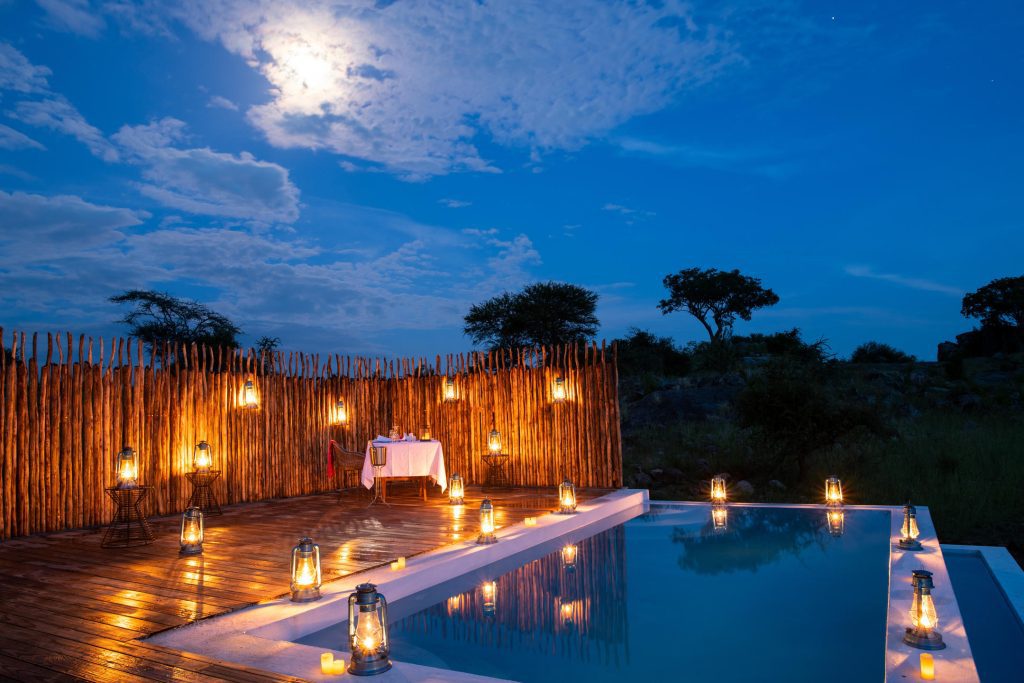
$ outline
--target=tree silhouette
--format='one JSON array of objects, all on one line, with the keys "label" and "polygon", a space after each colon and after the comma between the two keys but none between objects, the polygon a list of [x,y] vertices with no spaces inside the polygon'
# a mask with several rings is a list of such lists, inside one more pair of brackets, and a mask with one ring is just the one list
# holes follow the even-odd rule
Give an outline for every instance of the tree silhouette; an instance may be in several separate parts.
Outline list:
[{"label": "tree silhouette", "polygon": [[129,326],[129,334],[145,341],[151,353],[158,349],[165,343],[189,344],[193,343],[216,347],[238,348],[237,338],[242,331],[226,317],[213,311],[204,304],[153,290],[128,290],[122,294],[110,297],[110,302],[134,305],[133,309],[118,321]]},{"label": "tree silhouette", "polygon": [[465,318],[464,332],[475,344],[484,345],[492,350],[540,345],[545,346],[579,342],[592,338],[600,324],[594,312],[598,297],[596,293],[572,284],[548,282],[531,284],[518,293],[505,293],[472,306]]},{"label": "tree silhouette", "polygon": [[996,279],[975,291],[963,296],[961,313],[964,317],[980,319],[983,326],[995,327],[1002,326],[1013,326],[1024,329],[1024,275],[1016,277],[1006,277]]},{"label": "tree silhouette", "polygon": [[663,278],[663,283],[671,295],[657,304],[664,315],[682,309],[696,318],[706,330],[712,343],[716,344],[729,337],[736,318],[749,321],[754,310],[775,304],[780,300],[772,290],[764,288],[759,279],[741,274],[738,270],[722,271],[715,269],[687,268]]}]

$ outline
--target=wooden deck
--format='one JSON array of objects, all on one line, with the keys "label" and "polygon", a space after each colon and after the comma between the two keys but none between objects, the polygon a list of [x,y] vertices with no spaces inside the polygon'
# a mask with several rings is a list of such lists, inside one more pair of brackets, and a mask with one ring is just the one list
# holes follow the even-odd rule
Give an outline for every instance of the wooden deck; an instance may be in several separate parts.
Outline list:
[{"label": "wooden deck", "polygon": [[[422,502],[415,487],[394,486],[388,498],[392,506],[375,505],[369,509],[366,491],[275,500],[225,507],[223,516],[208,518],[203,555],[183,558],[178,556],[179,517],[151,519],[158,539],[150,545],[127,549],[101,549],[102,529],[57,533],[0,542],[0,680],[35,681],[68,680],[113,681],[284,681],[296,679],[151,644],[138,639],[171,628],[287,594],[290,551],[300,536],[309,535],[320,544],[325,581],[427,551],[476,534],[476,510],[482,497],[480,489],[468,489],[463,517],[456,521],[447,500],[434,487],[427,503]],[[556,490],[517,489],[487,494],[495,503],[498,526],[505,526],[556,508]],[[599,495],[604,491],[580,491],[581,501]]]}]

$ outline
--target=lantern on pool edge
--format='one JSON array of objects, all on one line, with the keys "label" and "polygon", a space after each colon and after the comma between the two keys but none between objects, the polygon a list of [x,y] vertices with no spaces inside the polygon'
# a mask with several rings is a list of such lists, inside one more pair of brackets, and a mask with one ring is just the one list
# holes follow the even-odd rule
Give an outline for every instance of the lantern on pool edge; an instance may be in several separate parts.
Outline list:
[{"label": "lantern on pool edge", "polygon": [[834,537],[840,537],[844,534],[845,516],[844,510],[834,508],[827,511],[827,522],[829,534]]},{"label": "lantern on pool edge", "polygon": [[464,483],[460,475],[456,473],[452,475],[449,484],[449,503],[453,505],[460,505],[464,504]]},{"label": "lantern on pool edge", "polygon": [[565,402],[567,395],[564,377],[556,377],[552,391],[553,402],[557,403],[561,403]]},{"label": "lantern on pool edge", "polygon": [[576,512],[577,502],[574,484],[569,480],[565,480],[559,486],[559,514],[572,514]]},{"label": "lantern on pool edge", "polygon": [[916,508],[908,502],[903,509],[904,516],[901,531],[901,537],[898,543],[899,547],[904,550],[913,551],[921,550],[922,546],[918,540],[919,532],[916,519]]},{"label": "lantern on pool edge", "polygon": [[728,515],[728,508],[723,504],[717,504],[712,506],[711,514],[713,526],[713,530],[717,532],[727,531]]},{"label": "lantern on pool edge", "polygon": [[212,466],[212,451],[210,445],[205,440],[201,440],[194,448],[193,455],[193,470],[197,472],[209,472]]},{"label": "lantern on pool edge", "polygon": [[494,509],[490,499],[484,499],[481,504],[480,511],[480,533],[477,540],[477,544],[488,544],[496,542]]},{"label": "lantern on pool edge", "polygon": [[137,481],[139,470],[139,463],[138,454],[131,446],[124,446],[117,456],[116,462],[117,482],[117,488],[125,489],[138,487]]},{"label": "lantern on pool edge", "polygon": [[487,581],[482,584],[481,589],[483,601],[482,608],[483,615],[491,617],[496,614],[496,581]]},{"label": "lantern on pool edge", "polygon": [[563,567],[567,572],[571,572],[575,571],[578,552],[578,547],[573,544],[567,544],[561,548],[561,558]]},{"label": "lantern on pool edge", "polygon": [[488,450],[493,454],[499,454],[502,449],[501,433],[496,429],[492,429],[489,434],[488,439]]},{"label": "lantern on pool edge", "polygon": [[252,409],[258,408],[258,400],[254,383],[252,380],[248,380],[243,384],[242,399],[242,403],[245,408]]},{"label": "lantern on pool edge", "polygon": [[357,586],[356,591],[348,597],[348,636],[351,655],[348,670],[353,675],[365,676],[379,674],[389,670],[392,666],[389,656],[390,650],[388,630],[387,602],[383,595],[377,592],[375,584],[365,583]]},{"label": "lantern on pool edge", "polygon": [[200,554],[204,551],[202,547],[204,536],[204,521],[201,509],[197,507],[189,507],[183,512],[180,534],[180,555],[191,555]]},{"label": "lantern on pool edge", "polygon": [[319,546],[309,537],[303,537],[292,550],[291,575],[291,601],[296,602],[307,602],[317,600],[321,597],[320,592],[322,581]]},{"label": "lantern on pool edge", "polygon": [[451,402],[456,400],[455,382],[453,377],[447,377],[445,380],[443,394],[443,400],[447,402]]},{"label": "lantern on pool edge", "polygon": [[348,420],[347,409],[344,400],[338,400],[335,407],[334,418],[334,422],[336,425],[343,426],[347,424]]},{"label": "lantern on pool edge", "polygon": [[714,476],[711,481],[711,485],[710,496],[712,503],[725,503],[727,499],[726,479],[721,476]]},{"label": "lantern on pool edge", "polygon": [[907,627],[904,639],[905,643],[914,647],[927,650],[938,650],[946,647],[937,629],[938,621],[933,599],[931,593],[933,588],[932,573],[928,571],[918,569],[912,572],[913,594],[913,599],[910,612],[912,627]]},{"label": "lantern on pool edge", "polygon": [[843,505],[843,499],[842,487],[840,479],[834,476],[830,476],[826,481],[825,486],[825,496],[826,504],[831,505]]}]

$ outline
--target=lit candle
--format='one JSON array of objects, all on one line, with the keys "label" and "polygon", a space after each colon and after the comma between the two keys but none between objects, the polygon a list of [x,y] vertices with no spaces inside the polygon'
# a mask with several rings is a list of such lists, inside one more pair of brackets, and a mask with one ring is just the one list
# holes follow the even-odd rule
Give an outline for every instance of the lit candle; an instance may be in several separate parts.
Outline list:
[{"label": "lit candle", "polygon": [[921,653],[920,660],[921,678],[924,680],[935,680],[934,662],[933,655],[929,653]]},{"label": "lit candle", "polygon": [[396,571],[400,569],[400,565],[398,561],[394,561],[390,563],[390,567],[392,571]]},{"label": "lit candle", "polygon": [[329,652],[321,654],[321,672],[324,674],[329,674],[333,673],[334,663],[334,658],[333,653]]},{"label": "lit candle", "polygon": [[332,661],[333,662],[331,674],[332,673],[336,675],[343,675],[346,671],[346,662],[342,659]]},{"label": "lit candle", "polygon": [[529,517],[525,518],[525,525],[528,526],[533,527],[531,526],[536,526],[537,522],[537,521],[536,517]]}]

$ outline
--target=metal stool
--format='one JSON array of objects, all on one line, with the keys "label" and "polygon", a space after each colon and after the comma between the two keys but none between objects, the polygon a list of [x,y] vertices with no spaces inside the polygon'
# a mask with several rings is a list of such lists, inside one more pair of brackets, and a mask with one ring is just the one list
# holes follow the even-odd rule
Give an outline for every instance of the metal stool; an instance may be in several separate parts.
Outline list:
[{"label": "metal stool", "polygon": [[378,500],[386,505],[390,506],[385,497],[382,490],[382,480],[380,473],[383,468],[386,464],[386,456],[387,448],[382,446],[380,447],[371,445],[371,464],[374,468],[375,473],[374,482],[374,496],[368,507],[372,506]]},{"label": "metal stool", "polygon": [[140,504],[153,487],[148,485],[129,488],[108,487],[105,490],[116,506],[115,514],[101,541],[101,547],[129,547],[150,544],[155,537],[149,523],[142,514]]},{"label": "metal stool", "polygon": [[215,480],[220,477],[222,471],[208,470],[204,471],[185,472],[185,476],[193,487],[187,507],[198,507],[206,516],[223,514],[211,486]]},{"label": "metal stool", "polygon": [[489,489],[500,488],[504,489],[511,488],[510,481],[507,469],[510,459],[510,455],[506,453],[493,453],[489,452],[482,456],[483,462],[488,465],[488,470],[486,479],[484,485],[484,490]]}]

